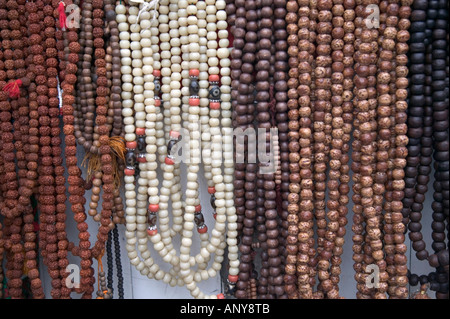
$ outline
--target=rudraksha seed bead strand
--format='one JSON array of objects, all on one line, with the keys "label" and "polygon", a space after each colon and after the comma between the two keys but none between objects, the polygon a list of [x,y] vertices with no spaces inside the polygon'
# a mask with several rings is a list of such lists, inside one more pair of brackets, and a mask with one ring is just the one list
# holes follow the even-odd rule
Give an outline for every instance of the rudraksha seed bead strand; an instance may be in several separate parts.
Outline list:
[{"label": "rudraksha seed bead strand", "polygon": [[114,181],[112,159],[113,155],[109,143],[109,132],[106,118],[108,110],[106,96],[108,92],[107,87],[106,68],[104,42],[103,37],[104,33],[103,29],[104,5],[103,1],[97,0],[93,0],[93,31],[94,39],[93,43],[95,48],[94,55],[96,58],[96,73],[97,79],[96,100],[96,117],[95,122],[98,128],[99,140],[99,152],[102,175],[103,190],[102,199],[101,224],[98,229],[97,240],[92,248],[93,257],[97,258],[103,253],[108,233],[110,229],[111,218],[114,200],[113,194],[114,186]]},{"label": "rudraksha seed bead strand", "polygon": [[[22,279],[24,262],[22,237],[21,233],[23,222],[23,208],[19,200],[19,183],[22,184],[24,171],[23,166],[24,154],[22,140],[22,133],[18,125],[19,114],[17,109],[19,105],[17,100],[24,92],[18,88],[16,92],[8,91],[8,83],[1,89],[8,93],[2,108],[2,127],[3,153],[5,180],[6,185],[4,193],[6,206],[2,207],[2,211],[6,217],[3,222],[10,225],[5,229],[7,256],[6,270],[5,274],[8,281],[8,288],[12,299],[22,298]],[[8,1],[5,5],[7,12],[7,17],[9,21],[7,32],[2,32],[1,36],[5,38],[2,42],[4,61],[4,67],[6,71],[5,82],[16,83],[17,79],[26,75],[24,44],[21,39],[25,35],[21,27],[21,17],[24,13],[24,2]],[[16,160],[19,165],[16,171]]]},{"label": "rudraksha seed bead strand", "polygon": [[[21,230],[23,250],[22,262],[14,255],[14,263],[19,267],[21,262],[25,274],[31,279],[31,290],[32,298],[41,300],[44,296],[36,256],[37,258],[36,232],[33,225],[34,217],[34,212],[31,202],[31,197],[33,193],[36,179],[36,166],[27,169],[27,159],[37,160],[38,153],[38,148],[32,146],[28,143],[29,129],[29,111],[28,102],[26,96],[26,90],[23,89],[18,91],[19,97],[10,100],[10,104],[12,111],[13,125],[17,164],[18,190],[17,208],[21,215],[15,219],[15,222],[22,220]],[[26,18],[25,1],[18,1],[17,11],[19,14],[18,19],[20,24],[10,21],[12,44],[16,76],[22,76],[26,75],[29,85],[35,74],[30,72],[28,65],[30,60],[28,56]],[[15,241],[20,238],[15,234],[11,236],[11,241]],[[17,36],[21,34],[21,41],[17,41]],[[9,184],[8,189],[13,185]],[[15,245],[15,250],[19,247]]]},{"label": "rudraksha seed bead strand", "polygon": [[[77,164],[76,149],[76,140],[74,128],[74,122],[73,107],[75,90],[77,65],[80,46],[78,42],[78,34],[73,27],[63,31],[67,39],[69,52],[65,66],[65,70],[64,79],[61,84],[63,104],[62,106],[63,122],[63,131],[65,135],[65,159],[69,176],[67,181],[69,186],[68,188],[69,198],[79,234],[78,236],[80,240],[78,247],[69,247],[73,254],[81,256],[80,287],[77,291],[83,293],[82,298],[92,299],[94,281],[92,263],[92,253],[90,249],[91,244],[89,240],[90,236],[86,221],[86,214],[84,208],[85,201],[84,197],[84,183],[81,175],[81,171]],[[70,0],[64,2],[66,6],[72,3]],[[53,2],[54,7],[59,5]]]},{"label": "rudraksha seed bead strand", "polygon": [[46,44],[45,57],[48,93],[48,113],[50,120],[50,145],[52,149],[52,159],[54,178],[55,192],[53,195],[55,198],[55,219],[51,218],[48,222],[55,226],[58,263],[61,294],[61,298],[68,298],[71,290],[65,287],[65,279],[68,275],[65,269],[69,263],[67,257],[67,245],[68,245],[65,222],[66,218],[65,210],[66,208],[65,181],[61,143],[62,141],[60,135],[61,131],[60,126],[60,118],[58,86],[58,81],[57,77],[58,73],[58,66],[55,33],[56,31],[53,13],[52,1],[45,0],[43,11],[45,16],[44,21],[45,26],[44,33],[47,37],[45,44]]},{"label": "rudraksha seed bead strand", "polygon": [[46,59],[46,53],[44,50],[47,46],[52,44],[51,34],[46,34],[46,27],[55,22],[52,15],[53,11],[50,7],[44,12],[45,3],[41,0],[33,3],[27,3],[30,9],[30,14],[27,20],[31,23],[27,29],[37,31],[31,38],[41,38],[41,44],[35,44],[31,48],[31,54],[33,54],[34,71],[36,75],[33,89],[36,96],[36,101],[39,118],[39,142],[38,181],[39,185],[38,208],[40,215],[42,238],[45,239],[45,246],[41,247],[43,251],[44,261],[48,268],[50,276],[52,279],[52,298],[59,298],[61,283],[59,277],[58,252],[57,239],[55,225],[55,193],[53,161],[51,142],[52,141],[51,134],[49,111],[48,105],[49,99],[48,74],[51,74],[51,70],[46,70],[47,63],[53,62]]}]

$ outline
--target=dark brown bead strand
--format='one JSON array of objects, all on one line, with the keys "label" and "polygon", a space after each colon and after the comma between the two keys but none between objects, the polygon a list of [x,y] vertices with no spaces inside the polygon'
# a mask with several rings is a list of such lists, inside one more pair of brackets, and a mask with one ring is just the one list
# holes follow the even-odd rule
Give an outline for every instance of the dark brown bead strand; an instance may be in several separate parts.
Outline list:
[{"label": "dark brown bead strand", "polygon": [[[267,142],[270,142],[270,115],[269,111],[270,93],[270,60],[272,56],[271,47],[267,45],[271,42],[273,21],[272,20],[273,14],[271,6],[273,1],[267,0],[257,1],[258,26],[256,47],[257,51],[255,62],[255,77],[256,81],[255,86],[255,101],[256,111],[257,135],[264,134],[264,143],[258,143],[258,154],[262,154],[267,155]],[[256,225],[257,240],[261,248],[261,268],[259,269],[258,286],[258,297],[262,299],[271,299],[269,280],[269,271],[268,238],[267,234],[268,228],[268,224],[273,224],[270,220],[274,217],[270,208],[266,210],[266,204],[271,204],[276,202],[269,203],[266,194],[270,196],[269,192],[275,190],[270,188],[271,176],[273,179],[273,174],[265,174],[260,172],[266,168],[263,163],[258,163],[258,170],[256,176]],[[269,141],[266,139],[269,134]],[[269,186],[266,190],[266,185]],[[268,215],[271,217],[269,220]]]},{"label": "dark brown bead strand", "polygon": [[[410,47],[409,56],[410,67],[409,68],[409,90],[410,92],[408,101],[409,105],[408,110],[408,139],[409,137],[407,163],[405,169],[405,186],[402,211],[404,223],[410,223],[417,226],[418,221],[420,223],[422,207],[416,214],[413,210],[417,210],[419,206],[424,206],[420,203],[416,204],[414,199],[417,191],[422,198],[428,189],[427,183],[429,178],[428,175],[431,171],[431,157],[426,157],[427,161],[420,162],[426,158],[419,158],[422,139],[426,143],[432,143],[431,136],[432,132],[424,127],[424,123],[426,123],[430,120],[432,113],[431,107],[425,106],[425,72],[426,34],[426,10],[428,5],[428,1],[416,0],[412,6],[411,23],[410,31],[411,35],[409,43]],[[414,274],[409,277],[409,283],[411,287],[417,285],[419,281],[419,277]],[[419,234],[418,229],[412,232],[410,228],[409,235],[411,240]],[[425,185],[418,185],[417,181],[426,181]]]},{"label": "dark brown bead strand", "polygon": [[92,80],[94,77],[92,73],[94,68],[94,52],[92,16],[93,11],[92,0],[85,0],[82,5],[82,23],[85,29],[80,31],[80,36],[84,36],[79,43],[83,45],[81,80],[83,81],[80,83],[81,93],[80,91],[81,97],[80,107],[81,113],[78,114],[77,125],[73,125],[76,130],[76,135],[78,144],[82,145],[87,153],[91,152],[95,155],[98,151],[98,144],[94,142],[95,99],[95,81]]},{"label": "dark brown bead strand", "polygon": [[[428,275],[419,276],[415,274],[410,274],[410,285],[429,284],[432,291],[436,291],[436,298],[448,298],[448,248],[445,243],[445,219],[448,227],[448,207],[445,212],[445,195],[448,201],[448,172],[446,178],[443,172],[448,171],[448,112],[446,116],[448,101],[448,59],[445,49],[448,45],[448,27],[445,21],[448,15],[448,4],[444,1],[415,1],[412,6],[411,47],[410,59],[414,64],[411,68],[410,105],[413,101],[426,106],[421,110],[413,107],[409,110],[410,120],[410,128],[408,132],[410,139],[408,147],[409,151],[406,171],[408,175],[406,182],[408,192],[404,199],[411,209],[403,212],[409,215],[410,222],[408,226],[410,231],[409,235],[418,259],[422,260],[426,259],[436,270]],[[421,231],[422,227],[421,222],[423,204],[428,187],[429,175],[431,171],[431,162],[434,157],[435,179],[433,186],[434,190],[432,207],[433,213],[432,233],[434,254],[430,254],[426,248]],[[420,164],[414,159],[420,155]],[[427,28],[425,29],[420,23],[425,24]],[[423,39],[423,44],[416,44]],[[416,182],[415,189],[410,190]]]},{"label": "dark brown bead strand", "polygon": [[[256,52],[256,34],[258,27],[256,22],[257,18],[256,5],[256,1],[244,1],[240,0],[235,2],[236,10],[236,20],[234,36],[233,49],[231,54],[232,62],[232,95],[233,116],[233,127],[238,127],[245,131],[248,128],[253,128],[253,114],[255,109],[253,99],[253,78],[252,74],[254,69],[253,64]],[[256,163],[236,164],[235,178],[241,182],[235,181],[235,191],[236,197],[235,201],[238,215],[238,223],[242,221],[242,234],[239,246],[240,255],[239,275],[239,279],[236,285],[236,299],[248,298],[247,293],[247,289],[252,273],[253,265],[251,244],[253,240],[254,229],[256,214],[256,175],[258,167]],[[236,145],[236,152],[244,150],[244,155],[247,160],[247,150],[251,150],[256,148],[255,142]]]},{"label": "dark brown bead strand", "polygon": [[[284,289],[284,273],[286,261],[286,241],[288,233],[288,214],[289,176],[289,165],[288,108],[287,103],[288,99],[287,92],[288,71],[287,36],[285,16],[287,12],[286,8],[287,0],[274,0],[274,21],[273,25],[274,29],[275,45],[275,57],[274,74],[273,78],[274,82],[275,113],[274,117],[278,131],[279,158],[279,167],[276,168],[280,171],[280,176],[278,180],[276,179],[277,184],[276,188],[277,192],[277,207],[280,223],[279,249],[280,263],[281,272],[277,277],[275,291],[278,299],[286,299],[287,295]],[[282,294],[278,293],[282,291]]]},{"label": "dark brown bead strand", "polygon": [[[430,266],[435,267],[438,265],[437,270],[438,275],[443,279],[439,280],[439,288],[436,294],[436,299],[448,299],[449,293],[448,282],[449,284],[448,259],[449,252],[448,241],[448,233],[447,234],[447,244],[445,233],[445,222],[447,222],[447,232],[448,232],[449,205],[449,122],[448,109],[444,109],[444,105],[448,105],[449,92],[448,79],[448,74],[444,75],[447,70],[448,73],[448,56],[444,56],[443,52],[448,46],[448,2],[444,1],[439,1],[437,5],[437,18],[434,26],[432,40],[432,81],[431,88],[433,92],[433,101],[432,105],[433,109],[433,123],[434,151],[433,155],[435,172],[434,174],[435,184],[434,199],[432,206],[434,215],[432,227],[433,231],[432,236],[433,241],[432,248],[434,252],[428,259]],[[439,215],[446,217],[445,221],[439,220]]]},{"label": "dark brown bead strand", "polygon": [[105,10],[105,15],[109,31],[109,40],[108,44],[111,52],[111,68],[110,72],[111,74],[110,97],[108,113],[109,118],[112,119],[112,131],[111,129],[112,136],[124,136],[122,120],[121,89],[121,75],[120,70],[121,66],[118,25],[115,19],[115,1],[109,0],[111,1],[106,1]]},{"label": "dark brown bead strand", "polygon": [[[411,17],[410,64],[410,90],[408,114],[408,136],[409,140],[408,149],[407,165],[405,169],[405,191],[403,217],[408,219],[409,236],[412,241],[417,243],[413,245],[413,249],[418,250],[417,248],[422,246],[425,247],[425,242],[420,238],[419,240],[421,226],[420,223],[422,215],[423,203],[416,203],[415,199],[423,198],[428,189],[428,184],[432,161],[431,154],[424,156],[420,154],[422,148],[429,150],[432,145],[432,131],[431,124],[432,108],[427,105],[426,91],[426,74],[425,59],[427,40],[420,41],[421,46],[415,38],[425,37],[426,31],[421,28],[417,30],[426,19],[426,10],[428,6],[428,2],[418,0],[413,5],[413,12]],[[428,257],[428,253],[424,253],[417,251],[416,256],[419,260],[423,260]],[[431,71],[428,76],[431,77]]]},{"label": "dark brown bead strand", "polygon": [[[93,95],[92,91],[86,92],[86,86],[88,85],[92,88],[91,72],[90,72],[93,49],[92,48],[92,1],[83,1],[80,9],[81,13],[80,17],[79,40],[80,45],[79,60],[77,64],[77,87],[76,102],[74,111],[75,121],[74,126],[76,133],[78,143],[84,146],[85,141],[83,136],[84,128],[84,123],[86,119],[87,111],[87,94]],[[90,103],[94,103],[93,99],[91,99]],[[86,41],[88,41],[89,46],[87,46]],[[87,54],[83,55],[86,50]]]},{"label": "dark brown bead strand", "polygon": [[[411,21],[410,58],[411,62],[410,89],[409,127],[408,135],[409,139],[406,173],[407,174],[405,195],[406,209],[402,212],[408,215],[410,222],[408,226],[410,231],[409,235],[418,259],[428,261],[431,267],[435,267],[436,271],[426,275],[419,276],[415,274],[410,274],[409,280],[411,287],[420,284],[429,284],[431,290],[437,291],[436,298],[448,298],[448,248],[445,243],[445,224],[444,195],[446,190],[448,195],[448,181],[441,185],[441,171],[448,171],[448,141],[441,143],[441,139],[448,139],[448,112],[446,116],[448,101],[448,62],[445,48],[448,44],[447,31],[443,31],[449,26],[444,22],[447,17],[448,3],[437,1],[415,1],[412,7]],[[423,204],[428,187],[431,164],[434,157],[435,179],[433,184],[434,192],[432,233],[434,254],[430,254],[426,248],[421,231],[422,227],[421,223]],[[419,105],[424,105],[423,109],[412,107],[413,103]],[[435,110],[440,114],[447,120],[440,120],[440,116],[434,114]],[[439,122],[434,128],[435,123]]]}]

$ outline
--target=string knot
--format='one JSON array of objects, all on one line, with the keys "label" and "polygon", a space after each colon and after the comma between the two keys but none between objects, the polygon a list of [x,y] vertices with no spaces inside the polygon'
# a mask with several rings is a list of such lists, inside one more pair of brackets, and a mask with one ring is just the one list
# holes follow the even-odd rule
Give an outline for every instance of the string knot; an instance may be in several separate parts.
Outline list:
[{"label": "string knot", "polygon": [[139,11],[135,24],[135,26],[139,23],[140,17],[141,14],[152,9],[153,9],[152,22],[152,23],[156,21],[156,17],[157,5],[159,4],[159,0],[152,0],[149,2],[144,2],[141,9]]},{"label": "string knot", "polygon": [[21,80],[19,79],[14,81],[13,81],[6,85],[3,89],[3,91],[8,92],[10,98],[18,98],[20,95],[20,88],[22,85],[23,84]]}]

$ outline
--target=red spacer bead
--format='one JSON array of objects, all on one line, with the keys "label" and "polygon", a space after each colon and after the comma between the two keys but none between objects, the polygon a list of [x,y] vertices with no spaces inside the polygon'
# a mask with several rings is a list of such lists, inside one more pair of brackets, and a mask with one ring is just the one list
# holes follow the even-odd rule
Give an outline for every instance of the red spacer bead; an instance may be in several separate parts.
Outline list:
[{"label": "red spacer bead", "polygon": [[202,234],[207,233],[208,229],[206,225],[203,226],[205,227],[197,228],[198,233]]},{"label": "red spacer bead", "polygon": [[199,70],[197,69],[192,69],[189,71],[189,75],[192,76],[198,77],[199,75]]},{"label": "red spacer bead", "polygon": [[178,139],[180,135],[180,132],[176,131],[170,131],[169,136],[174,139]]},{"label": "red spacer bead", "polygon": [[229,282],[234,283],[238,281],[238,275],[228,275],[228,278]]},{"label": "red spacer bead", "polygon": [[225,297],[223,293],[221,293],[217,295],[217,299],[225,299]]},{"label": "red spacer bead", "polygon": [[126,142],[126,148],[131,149],[136,149],[137,145],[137,142],[136,141],[132,141],[130,142]]},{"label": "red spacer bead", "polygon": [[200,104],[200,99],[198,98],[189,98],[189,105],[192,106],[199,106]]},{"label": "red spacer bead", "polygon": [[135,173],[135,169],[130,169],[126,168],[124,171],[125,175],[129,176],[133,176]]},{"label": "red spacer bead", "polygon": [[215,191],[215,187],[208,187],[208,192],[209,194],[213,194],[217,191]]},{"label": "red spacer bead", "polygon": [[209,106],[211,110],[212,109],[216,110],[220,109],[221,104],[219,103],[221,102],[210,102]]},{"label": "red spacer bead", "polygon": [[147,161],[145,156],[143,157],[137,157],[137,162],[142,163],[146,163]]},{"label": "red spacer bead", "polygon": [[145,135],[145,128],[136,128],[136,135],[142,136]]},{"label": "red spacer bead", "polygon": [[149,236],[153,236],[157,234],[158,232],[158,230],[156,229],[147,229],[147,233]]},{"label": "red spacer bead", "polygon": [[159,99],[154,99],[155,103],[156,108],[157,107],[160,107],[161,105],[161,100]]},{"label": "red spacer bead", "polygon": [[209,75],[209,81],[212,82],[219,82],[219,78],[220,79],[218,74],[213,74]]},{"label": "red spacer bead", "polygon": [[159,204],[149,204],[149,207],[148,207],[151,212],[155,212],[155,213],[159,211]]},{"label": "red spacer bead", "polygon": [[218,213],[213,213],[213,217],[216,221],[217,214]]},{"label": "red spacer bead", "polygon": [[154,69],[153,71],[153,75],[156,77],[160,77],[161,75],[161,71],[160,70]]},{"label": "red spacer bead", "polygon": [[165,160],[165,164],[170,165],[174,165],[174,163],[173,159],[172,159],[168,157],[166,157]]},{"label": "red spacer bead", "polygon": [[201,205],[196,205],[195,208],[195,212],[201,212]]}]

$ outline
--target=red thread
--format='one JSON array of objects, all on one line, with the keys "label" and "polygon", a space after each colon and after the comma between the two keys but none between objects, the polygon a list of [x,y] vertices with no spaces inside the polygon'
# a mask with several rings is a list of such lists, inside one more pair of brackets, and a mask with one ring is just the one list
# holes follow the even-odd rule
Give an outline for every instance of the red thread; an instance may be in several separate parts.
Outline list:
[{"label": "red thread", "polygon": [[19,79],[18,79],[6,85],[3,89],[3,91],[8,92],[10,98],[18,98],[20,95],[20,86],[22,85],[22,81]]},{"label": "red thread", "polygon": [[58,8],[59,16],[59,21],[60,29],[65,29],[63,28],[67,27],[66,22],[67,18],[65,12],[65,5],[63,1],[62,0],[59,4]]}]

